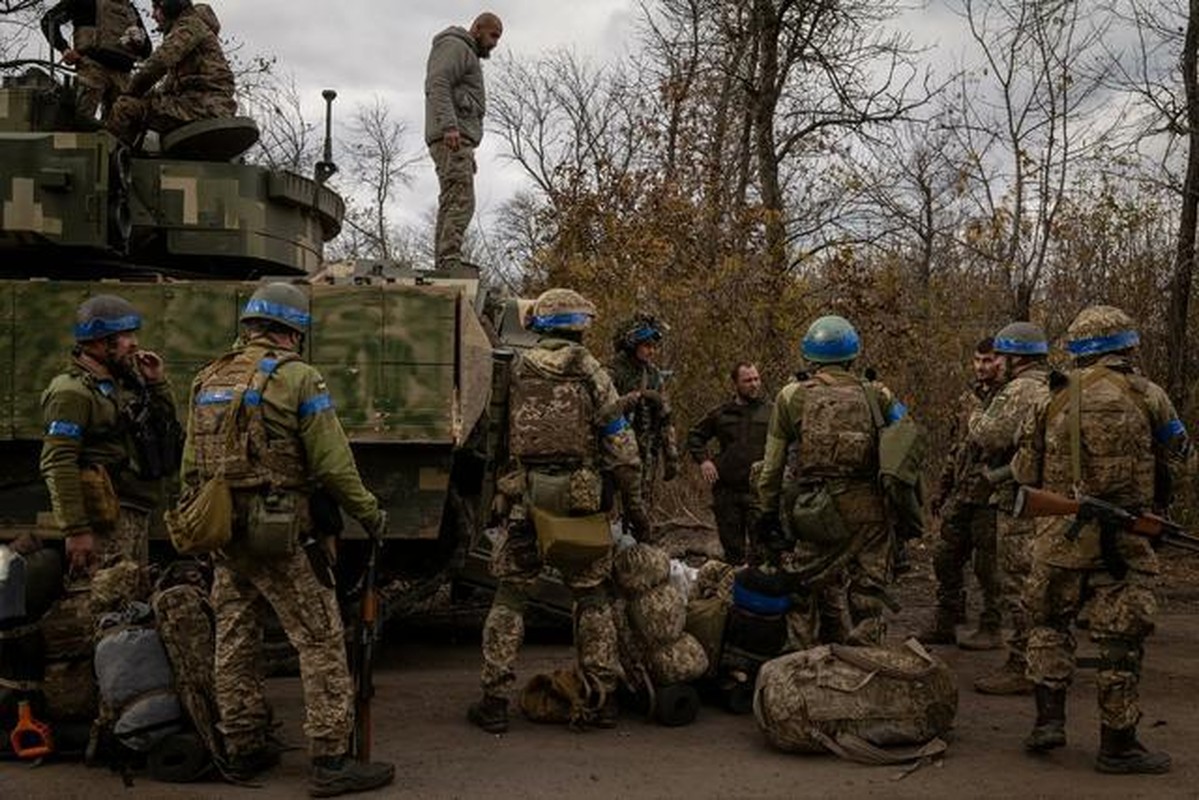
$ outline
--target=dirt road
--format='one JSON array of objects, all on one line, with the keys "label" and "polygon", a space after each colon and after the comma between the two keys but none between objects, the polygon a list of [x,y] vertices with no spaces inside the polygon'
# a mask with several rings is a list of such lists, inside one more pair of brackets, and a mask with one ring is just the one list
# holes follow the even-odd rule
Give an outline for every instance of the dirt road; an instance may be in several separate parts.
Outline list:
[{"label": "dirt road", "polygon": [[[738,717],[707,707],[689,728],[666,729],[626,715],[615,731],[578,734],[517,719],[506,736],[490,736],[466,725],[463,711],[477,691],[478,648],[469,635],[457,641],[443,631],[389,644],[377,676],[376,755],[398,764],[397,785],[377,796],[424,798],[547,798],[682,797],[695,798],[876,797],[917,798],[1002,797],[1199,797],[1199,719],[1195,663],[1199,663],[1199,612],[1176,606],[1164,609],[1158,633],[1149,643],[1144,682],[1144,739],[1173,753],[1176,769],[1166,776],[1125,778],[1098,775],[1090,769],[1098,734],[1091,674],[1083,671],[1069,698],[1069,747],[1046,758],[1028,758],[1019,747],[1032,719],[1032,698],[987,698],[969,690],[972,679],[1001,661],[999,653],[968,654],[955,648],[936,648],[956,668],[962,690],[957,724],[947,758],[900,779],[896,768],[857,766],[831,758],[785,755],[767,749],[751,717]],[[127,791],[114,773],[70,764],[37,767],[0,763],[0,798],[231,798],[267,800],[304,796],[307,756],[299,750],[290,753],[258,790],[211,783],[184,786],[159,784],[142,777]],[[272,679],[269,692],[285,723],[284,733],[289,742],[302,743],[298,679]],[[529,646],[522,660],[522,676],[561,664],[571,657],[566,645],[542,643]],[[928,613],[925,607],[902,614],[893,624],[896,635],[913,628]]]}]

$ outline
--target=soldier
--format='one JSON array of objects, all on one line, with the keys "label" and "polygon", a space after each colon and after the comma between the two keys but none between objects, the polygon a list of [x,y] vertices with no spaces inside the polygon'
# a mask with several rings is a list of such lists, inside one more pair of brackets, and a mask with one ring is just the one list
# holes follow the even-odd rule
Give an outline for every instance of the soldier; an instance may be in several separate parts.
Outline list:
[{"label": "soldier", "polygon": [[[699,466],[704,479],[712,488],[713,508],[719,535],[728,563],[736,565],[746,563],[748,557],[756,561],[756,545],[752,540],[757,514],[757,499],[750,481],[750,467],[762,458],[773,404],[762,400],[762,383],[757,367],[750,362],[739,362],[730,373],[735,394],[732,400],[714,408],[690,430],[686,446],[692,458]],[[715,461],[709,453],[708,443],[715,438],[721,447]]]},{"label": "soldier", "polygon": [[1030,322],[1020,321],[1005,326],[994,337],[994,352],[1000,356],[1002,386],[982,414],[975,416],[969,426],[967,445],[976,451],[981,462],[989,467],[997,508],[997,555],[1002,601],[1011,618],[1012,632],[1008,640],[1008,657],[1001,669],[976,679],[974,689],[983,694],[1028,694],[1033,686],[1026,676],[1026,648],[1029,625],[1022,592],[1031,567],[1031,548],[1035,527],[1031,521],[1013,518],[1011,512],[1015,486],[1006,468],[1015,452],[1022,423],[1049,391],[1048,342],[1042,328]]},{"label": "soldier", "polygon": [[[1150,752],[1139,742],[1135,728],[1141,716],[1138,693],[1144,639],[1153,631],[1156,603],[1152,587],[1159,566],[1149,541],[1093,521],[1082,524],[1065,516],[1038,519],[1033,570],[1026,589],[1032,626],[1028,644],[1029,677],[1035,681],[1037,723],[1024,743],[1029,752],[1042,752],[1065,746],[1065,702],[1074,667],[1075,642],[1070,628],[1082,611],[1088,612],[1090,637],[1098,645],[1100,662],[1096,675],[1101,723],[1101,742],[1095,768],[1104,773],[1166,773],[1172,762],[1165,752]],[[1112,306],[1093,306],[1082,310],[1068,328],[1066,345],[1075,367],[1050,396],[1041,398],[1024,427],[1012,469],[1018,482],[1060,493],[1092,496],[1138,513],[1144,510],[1164,512],[1171,502],[1173,480],[1184,466],[1190,450],[1187,433],[1164,390],[1137,373],[1131,358],[1140,338],[1129,315]]]},{"label": "soldier", "polygon": [[641,477],[642,495],[647,509],[654,508],[654,486],[659,460],[663,465],[662,480],[669,482],[677,476],[679,469],[679,457],[671,408],[665,390],[665,374],[655,363],[658,345],[669,328],[651,315],[640,312],[618,326],[613,342],[615,355],[607,369],[621,399],[621,406],[635,433],[642,467]]},{"label": "soldier", "polygon": [[278,752],[267,746],[268,713],[259,666],[264,612],[269,604],[298,652],[305,705],[305,731],[311,742],[310,794],[329,796],[372,789],[392,782],[395,767],[384,763],[358,763],[347,756],[352,720],[353,687],[348,669],[342,620],[327,560],[328,543],[311,541],[309,497],[317,487],[327,492],[373,536],[382,535],[386,521],[375,497],[364,487],[323,377],[298,356],[310,325],[308,296],[295,285],[272,282],[255,291],[240,316],[242,338],[235,348],[203,368],[191,386],[191,408],[182,471],[185,492],[193,491],[214,475],[223,475],[235,493],[232,541],[215,557],[211,597],[215,618],[215,686],[230,775],[245,781],[278,763]]},{"label": "soldier", "polygon": [[[887,519],[879,476],[879,431],[905,417],[906,409],[882,383],[864,380],[849,371],[860,352],[860,340],[854,327],[841,316],[825,316],[814,321],[803,338],[802,353],[815,372],[801,375],[779,392],[774,404],[758,486],[762,515],[758,526],[761,545],[777,554],[780,569],[793,574],[796,582],[810,590],[811,604],[795,608],[789,617],[793,647],[810,646],[818,642],[848,642],[854,644],[882,644],[885,634],[884,610],[891,602],[885,590],[891,579],[895,535]],[[843,610],[847,604],[850,629],[846,632]]]},{"label": "soldier", "polygon": [[105,127],[126,144],[135,145],[147,129],[165,133],[191,121],[232,116],[237,112],[234,94],[234,78],[219,40],[220,24],[212,8],[205,4],[193,5],[191,0],[153,0],[153,18],[165,35],[161,44],[130,79],[128,89],[118,100]]},{"label": "soldier", "polygon": [[476,18],[468,31],[458,26],[452,26],[435,35],[427,64],[425,87],[425,139],[434,163],[440,189],[435,235],[435,260],[437,268],[447,268],[460,261],[463,237],[473,215],[475,206],[474,177],[477,167],[474,154],[482,139],[486,96],[480,59],[487,59],[502,35],[504,25],[495,14],[484,12]]},{"label": "soldier", "polygon": [[[508,696],[515,681],[514,665],[524,634],[523,614],[532,588],[543,566],[530,517],[537,485],[556,476],[570,485],[570,509],[548,509],[558,513],[593,513],[602,510],[598,471],[607,471],[620,489],[624,511],[638,534],[649,529],[639,493],[639,467],[635,440],[621,411],[618,396],[602,366],[581,343],[596,314],[593,304],[571,289],[546,290],[535,303],[529,327],[543,335],[535,347],[523,353],[513,366],[509,402],[507,464],[498,483],[498,511],[504,519],[505,533],[492,556],[491,571],[500,582],[483,631],[482,700],[471,705],[467,718],[485,731],[496,733],[508,730]],[[616,688],[620,675],[615,624],[607,591],[612,561],[610,554],[562,577],[575,596],[574,627],[578,666],[589,687],[605,702],[590,710],[596,727],[613,728],[617,719]]]},{"label": "soldier", "polygon": [[[941,474],[940,485],[931,505],[941,515],[940,536],[934,555],[934,568],[937,579],[937,605],[933,625],[918,635],[920,641],[932,644],[957,644],[966,650],[992,650],[1003,646],[1000,634],[1000,588],[996,564],[996,513],[988,504],[992,489],[984,474],[984,467],[966,438],[971,421],[981,414],[998,388],[1000,363],[994,353],[994,339],[988,336],[979,342],[973,354],[974,383],[959,399],[950,434],[954,444]],[[982,592],[983,607],[976,632],[958,642],[955,625],[965,621],[967,601],[962,568],[973,556],[974,572]]]},{"label": "soldier", "polygon": [[175,470],[178,452],[178,424],[163,361],[155,352],[140,350],[137,333],[143,320],[134,305],[115,295],[95,295],[79,305],[74,333],[76,343],[68,370],[54,378],[41,397],[45,430],[40,467],[51,497],[56,520],[63,533],[71,572],[80,578],[121,561],[147,564],[149,513],[160,500],[159,479]]},{"label": "soldier", "polygon": [[[150,40],[139,13],[129,0],[61,0],[41,17],[41,29],[53,48],[62,54],[63,61],[76,69],[76,113],[84,120],[94,120],[98,110],[104,119],[118,96],[127,89],[130,73],[136,61],[148,57],[151,52]],[[72,25],[72,42],[69,46],[60,29],[65,23]]]}]

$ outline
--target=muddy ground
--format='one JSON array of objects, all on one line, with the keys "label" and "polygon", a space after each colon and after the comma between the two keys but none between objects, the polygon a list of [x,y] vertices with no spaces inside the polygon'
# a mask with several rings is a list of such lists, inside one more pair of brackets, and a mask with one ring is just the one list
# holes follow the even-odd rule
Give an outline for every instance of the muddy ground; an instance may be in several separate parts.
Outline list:
[{"label": "muddy ground", "polygon": [[[751,716],[736,716],[707,707],[692,726],[667,730],[626,713],[616,731],[582,733],[515,720],[508,734],[493,737],[467,725],[463,711],[477,693],[478,631],[461,621],[393,627],[377,673],[375,756],[398,764],[398,782],[376,796],[426,798],[582,798],[647,797],[736,798],[837,797],[957,798],[962,797],[1199,797],[1199,607],[1192,560],[1172,562],[1158,632],[1148,643],[1143,686],[1143,739],[1173,754],[1175,767],[1168,776],[1106,777],[1091,770],[1098,730],[1092,673],[1082,670],[1069,698],[1069,747],[1043,758],[1026,757],[1019,744],[1032,722],[1032,698],[992,698],[973,693],[972,679],[1001,662],[1002,653],[967,653],[951,647],[935,648],[956,670],[961,691],[957,722],[946,758],[903,776],[897,768],[859,766],[828,757],[784,755],[767,748]],[[267,800],[304,796],[307,758],[297,749],[256,790],[218,784],[164,785],[142,777],[128,790],[115,774],[70,763],[36,767],[0,763],[0,798],[144,797]],[[896,638],[919,627],[931,613],[931,586],[926,555],[917,548],[917,570],[902,580],[905,609],[892,623]],[[560,633],[541,632],[522,655],[522,676],[564,664],[571,654]],[[301,744],[299,679],[272,679],[269,690],[289,741]]]}]

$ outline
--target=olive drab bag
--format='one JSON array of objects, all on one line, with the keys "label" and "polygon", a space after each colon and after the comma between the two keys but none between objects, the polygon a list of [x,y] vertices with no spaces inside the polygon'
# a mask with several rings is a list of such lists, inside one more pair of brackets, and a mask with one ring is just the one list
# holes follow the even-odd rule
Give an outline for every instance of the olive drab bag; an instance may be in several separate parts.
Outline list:
[{"label": "olive drab bag", "polygon": [[867,394],[876,420],[880,423],[878,432],[879,480],[890,511],[895,521],[897,535],[904,540],[922,537],[925,531],[923,504],[925,499],[923,469],[928,450],[927,430],[905,413],[889,420],[883,415],[877,391],[867,383]]}]

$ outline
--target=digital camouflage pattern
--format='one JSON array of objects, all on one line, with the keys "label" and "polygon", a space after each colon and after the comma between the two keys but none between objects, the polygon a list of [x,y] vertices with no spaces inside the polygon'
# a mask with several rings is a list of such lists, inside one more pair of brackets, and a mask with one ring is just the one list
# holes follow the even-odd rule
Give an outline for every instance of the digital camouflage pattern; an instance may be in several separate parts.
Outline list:
[{"label": "digital camouflage pattern", "polygon": [[206,593],[197,585],[181,584],[156,592],[151,601],[158,631],[172,667],[176,692],[194,727],[210,753],[220,757],[224,751],[217,731],[219,714],[215,701],[214,661],[215,649],[211,607]]},{"label": "digital camouflage pattern", "polygon": [[[620,349],[614,356],[607,369],[613,383],[622,400],[622,410],[629,422],[635,436],[642,468],[641,475],[641,492],[647,508],[653,508],[654,489],[660,463],[672,475],[678,470],[679,454],[672,412],[665,386],[663,371],[654,364],[642,364],[629,352]],[[660,404],[634,394],[646,390],[657,392],[662,400]]]},{"label": "digital camouflage pattern", "polygon": [[[140,16],[129,0],[63,0],[52,7],[42,16],[41,27],[52,47],[61,53],[71,48],[82,57],[75,65],[77,117],[92,120],[101,109],[105,116],[120,94],[127,90],[129,75],[136,59],[148,56],[151,51],[150,41]],[[69,46],[60,29],[68,22],[72,27],[72,42]]]},{"label": "digital camouflage pattern", "polygon": [[434,254],[437,265],[461,260],[461,251],[466,232],[473,217],[476,204],[474,177],[477,170],[475,148],[464,143],[456,151],[452,151],[439,141],[428,145],[439,184],[438,208],[435,226]]}]

